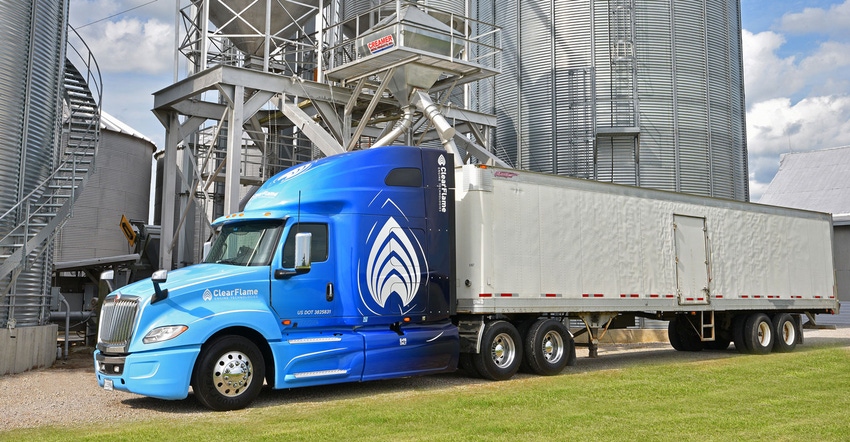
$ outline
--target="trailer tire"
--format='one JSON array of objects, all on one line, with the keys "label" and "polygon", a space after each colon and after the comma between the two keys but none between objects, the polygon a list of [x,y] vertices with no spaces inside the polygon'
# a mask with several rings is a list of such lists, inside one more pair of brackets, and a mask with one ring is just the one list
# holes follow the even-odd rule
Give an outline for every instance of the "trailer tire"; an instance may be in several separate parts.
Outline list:
[{"label": "trailer tire", "polygon": [[790,352],[794,350],[798,341],[798,336],[796,322],[790,314],[786,313],[779,313],[773,317],[773,321],[775,340],[773,350],[777,352]]},{"label": "trailer tire", "polygon": [[257,397],[262,387],[265,374],[265,365],[262,353],[254,343],[245,337],[234,335],[218,337],[203,346],[192,376],[192,385],[195,396],[207,408],[217,411],[235,410],[245,408]]},{"label": "trailer tire", "polygon": [[672,346],[678,351],[698,352],[703,350],[703,344],[699,335],[693,328],[689,320],[683,316],[677,316],[668,323],[668,338]]},{"label": "trailer tire", "polygon": [[539,375],[548,376],[556,375],[562,372],[569,360],[571,342],[572,340],[566,327],[560,321],[553,319],[540,319],[531,325],[524,342],[525,356],[524,360],[532,372]]},{"label": "trailer tire", "polygon": [[511,323],[503,320],[499,320],[485,324],[481,345],[481,352],[473,356],[474,366],[482,378],[499,381],[510,379],[518,370],[523,357],[522,345],[519,333]]},{"label": "trailer tire", "polygon": [[733,339],[736,349],[739,353],[746,354],[750,353],[751,351],[747,346],[744,337],[745,333],[744,331],[747,319],[747,315],[742,314],[735,317],[733,321],[732,328]]},{"label": "trailer tire", "polygon": [[773,348],[775,339],[774,327],[769,317],[763,313],[756,313],[749,316],[746,321],[744,328],[744,341],[750,353],[755,354],[766,354],[771,352]]}]

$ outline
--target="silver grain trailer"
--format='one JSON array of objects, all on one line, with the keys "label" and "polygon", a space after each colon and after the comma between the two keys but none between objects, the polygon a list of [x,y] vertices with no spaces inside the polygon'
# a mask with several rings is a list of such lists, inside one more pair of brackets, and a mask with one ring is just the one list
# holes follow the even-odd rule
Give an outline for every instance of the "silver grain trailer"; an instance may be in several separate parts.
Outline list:
[{"label": "silver grain trailer", "polygon": [[670,343],[678,350],[726,349],[732,341],[740,352],[753,353],[791,350],[802,341],[801,314],[837,313],[830,214],[776,207],[506,169],[466,165],[456,171],[457,322],[461,338],[461,366],[493,380],[511,376],[522,362],[539,374],[558,373],[574,354],[573,336],[567,329],[568,319],[580,319],[593,356],[599,334],[611,328],[634,325],[636,317],[668,320]]}]

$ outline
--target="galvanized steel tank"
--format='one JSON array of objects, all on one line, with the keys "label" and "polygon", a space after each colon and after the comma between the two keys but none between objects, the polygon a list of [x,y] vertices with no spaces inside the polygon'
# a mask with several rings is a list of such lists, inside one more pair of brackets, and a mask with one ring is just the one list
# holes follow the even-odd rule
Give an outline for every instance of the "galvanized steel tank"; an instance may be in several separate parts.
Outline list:
[{"label": "galvanized steel tank", "polygon": [[67,221],[57,236],[55,258],[57,263],[97,258],[103,258],[133,253],[119,226],[119,222],[123,214],[127,219],[148,222],[153,155],[156,148],[153,142],[104,111],[101,117],[101,139],[96,158],[97,172],[91,177],[74,205],[73,217]]},{"label": "galvanized steel tank", "polygon": [[489,84],[479,85],[482,90],[490,88],[496,93],[494,106],[481,102],[478,110],[498,114],[496,152],[515,166],[526,169],[748,201],[747,157],[741,47],[740,0],[707,1],[594,0],[472,0],[471,12],[482,21],[492,17],[502,29],[502,74]]},{"label": "galvanized steel tank", "polygon": [[[66,17],[65,1],[22,0],[0,2],[0,26],[3,36],[0,46],[0,136],[0,215],[12,211],[17,216],[6,216],[0,226],[0,237],[6,236],[24,214],[24,209],[14,207],[51,174],[55,162],[62,102],[60,92],[65,51],[64,40]],[[50,245],[37,251],[23,273],[18,276],[14,291],[14,307],[10,306],[9,296],[0,298],[0,327],[6,327],[10,308],[14,308],[14,318],[18,326],[41,325],[47,322],[46,307],[49,303],[50,277],[52,263]]]}]

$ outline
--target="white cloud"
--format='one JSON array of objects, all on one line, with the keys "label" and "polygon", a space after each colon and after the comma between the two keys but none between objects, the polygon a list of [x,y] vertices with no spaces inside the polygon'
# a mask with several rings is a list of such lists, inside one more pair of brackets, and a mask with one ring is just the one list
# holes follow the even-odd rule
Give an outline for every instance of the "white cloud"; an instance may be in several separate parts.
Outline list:
[{"label": "white cloud", "polygon": [[96,26],[109,20],[116,21],[123,18],[142,18],[146,21],[152,19],[167,23],[173,23],[175,11],[175,0],[161,0],[152,2],[148,0],[70,0],[69,11],[69,17],[71,25],[79,28],[95,22],[89,26]]},{"label": "white cloud", "polygon": [[820,8],[805,8],[802,12],[785,14],[780,21],[780,30],[788,33],[801,34],[807,34],[816,33],[830,36],[831,38],[842,39],[850,38],[850,0],[845,0],[843,3],[831,5],[828,10]]},{"label": "white cloud", "polygon": [[116,22],[109,21],[100,23],[96,26],[87,27],[80,30],[81,35],[90,48],[98,62],[102,72],[142,72],[150,74],[159,74],[171,72],[173,63],[174,42],[173,37],[173,26],[153,19],[144,21],[134,19],[122,19]]},{"label": "white cloud", "polygon": [[807,151],[846,145],[850,145],[850,95],[808,97],[792,105],[790,98],[776,98],[753,104],[747,114],[747,134],[748,142],[751,198],[756,202],[778,168],[780,153]]},{"label": "white cloud", "polygon": [[748,103],[756,103],[783,95],[789,96],[801,89],[805,84],[805,80],[798,66],[794,57],[781,58],[775,53],[785,42],[785,37],[775,32],[767,31],[754,34],[744,29],[742,33],[744,74],[745,74],[745,90]]},{"label": "white cloud", "polygon": [[[799,152],[850,145],[850,75],[846,74],[850,66],[850,0],[845,0],[828,8],[805,8],[800,12],[784,14],[773,31],[753,33],[743,29],[742,35],[747,106],[747,139],[748,143],[751,199],[757,202],[778,168],[780,154],[788,152]],[[796,55],[779,56],[782,52]]]}]

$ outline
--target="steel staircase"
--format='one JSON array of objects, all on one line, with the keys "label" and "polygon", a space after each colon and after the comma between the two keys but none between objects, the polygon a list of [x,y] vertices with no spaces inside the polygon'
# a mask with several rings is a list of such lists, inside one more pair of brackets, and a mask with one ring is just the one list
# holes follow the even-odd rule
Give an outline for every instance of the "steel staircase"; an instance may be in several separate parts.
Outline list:
[{"label": "steel staircase", "polygon": [[46,247],[67,219],[71,216],[73,204],[82,191],[94,168],[94,161],[100,137],[101,78],[97,64],[87,46],[73,28],[69,26],[68,40],[63,83],[63,105],[62,140],[58,149],[54,171],[38,187],[5,213],[0,214],[0,222],[14,227],[0,239],[0,298],[14,299],[15,284],[19,274],[27,269],[28,265],[44,253],[51,253],[52,247]]}]

